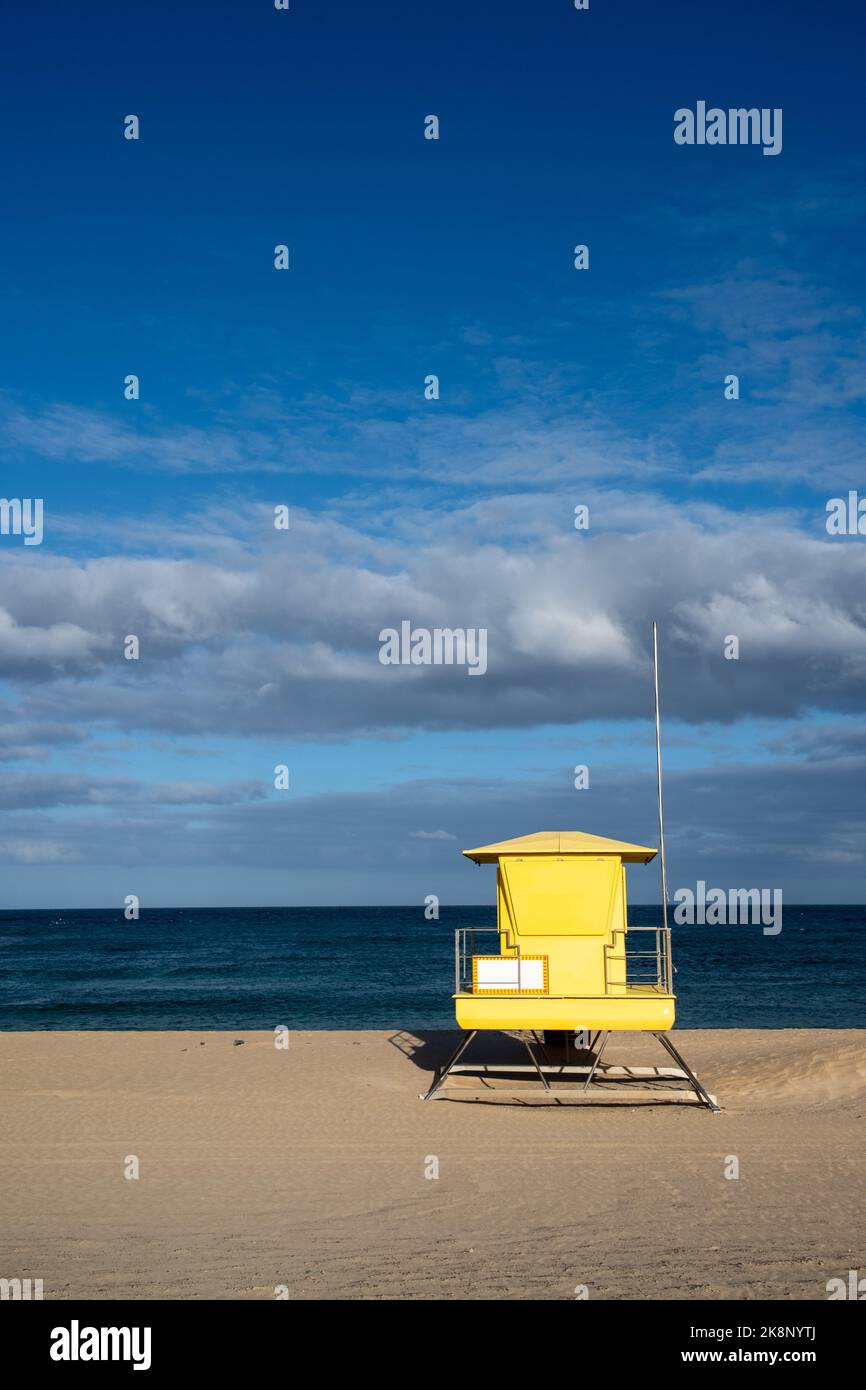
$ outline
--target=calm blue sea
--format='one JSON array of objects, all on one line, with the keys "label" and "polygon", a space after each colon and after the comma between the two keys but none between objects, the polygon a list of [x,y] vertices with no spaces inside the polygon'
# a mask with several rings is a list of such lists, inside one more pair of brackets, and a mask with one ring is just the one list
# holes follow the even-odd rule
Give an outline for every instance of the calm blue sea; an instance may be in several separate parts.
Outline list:
[{"label": "calm blue sea", "polygon": [[[490,907],[443,908],[439,922],[427,922],[418,906],[409,908],[148,909],[132,924],[116,911],[28,911],[0,913],[0,1028],[7,1030],[68,1029],[270,1029],[279,1024],[306,1029],[453,1028],[453,928],[492,923]],[[673,948],[681,1027],[861,1027],[866,1021],[866,906],[785,907],[782,933],[765,937],[759,927],[673,927]],[[661,908],[634,907],[631,923],[656,925]]]}]

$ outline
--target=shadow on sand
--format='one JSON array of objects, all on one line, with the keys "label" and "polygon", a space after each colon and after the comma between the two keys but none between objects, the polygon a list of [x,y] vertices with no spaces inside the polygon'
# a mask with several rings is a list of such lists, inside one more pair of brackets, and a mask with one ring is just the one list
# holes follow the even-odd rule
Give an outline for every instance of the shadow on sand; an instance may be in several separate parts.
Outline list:
[{"label": "shadow on sand", "polygon": [[[643,1100],[658,1104],[693,1099],[687,1079],[681,1074],[675,1078],[654,1067],[617,1066],[618,1080],[609,1079],[603,1070],[594,1070],[594,1052],[550,1042],[544,1045],[533,1034],[486,1031],[473,1038],[460,1058],[461,1070],[453,1072],[448,1082],[449,1095],[442,1089],[436,1099],[458,1101],[485,1100],[521,1106],[547,1100],[559,1105],[563,1097],[590,1105],[609,1102],[615,1096],[617,1101]],[[399,1030],[387,1040],[424,1074],[425,1092],[452,1056],[462,1035],[458,1030]],[[528,1066],[527,1041],[531,1042],[536,1060],[544,1063],[548,1082],[557,1089],[548,1093],[541,1087],[533,1066]],[[589,1068],[595,1073],[592,1093],[583,1091]]]},{"label": "shadow on sand", "polygon": [[[522,1070],[527,1060],[525,1036],[533,1043],[540,1060],[548,1060],[555,1065],[567,1062],[577,1065],[590,1065],[594,1054],[588,1050],[570,1047],[567,1058],[565,1046],[547,1041],[542,1049],[533,1035],[487,1030],[472,1041],[462,1059],[482,1067],[486,1064],[506,1067],[511,1063]],[[432,1074],[445,1065],[458,1043],[461,1036],[459,1029],[428,1031],[401,1030],[390,1037],[389,1041],[421,1070]]]}]

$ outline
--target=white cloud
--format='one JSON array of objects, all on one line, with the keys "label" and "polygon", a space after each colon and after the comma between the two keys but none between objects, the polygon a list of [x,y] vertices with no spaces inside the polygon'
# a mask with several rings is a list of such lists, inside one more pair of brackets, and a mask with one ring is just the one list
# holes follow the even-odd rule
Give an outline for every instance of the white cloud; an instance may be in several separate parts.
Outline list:
[{"label": "white cloud", "polygon": [[[277,536],[263,512],[257,546],[246,515],[235,517],[219,566],[207,558],[214,527],[209,524],[204,558],[148,559],[121,556],[86,562],[6,553],[0,609],[0,657],[8,679],[27,689],[32,719],[178,733],[265,734],[312,738],[408,728],[496,727],[643,715],[647,711],[649,623],[654,616],[661,626],[667,708],[688,720],[733,720],[746,713],[790,715],[812,706],[843,710],[861,707],[866,689],[866,624],[863,607],[866,545],[811,536],[766,514],[743,521],[717,508],[688,511],[660,501],[631,515],[622,493],[590,495],[592,530],[575,533],[567,497],[557,507],[538,501],[528,540],[520,545],[504,505],[427,512],[425,528],[396,520],[389,535],[372,534],[332,518],[299,513],[294,530]],[[378,632],[405,619],[424,627],[488,628],[488,673],[472,682],[459,668],[383,667],[378,660]],[[723,639],[732,632],[742,639],[739,663],[722,659]],[[123,660],[123,638],[130,632],[141,638],[141,660]]]}]

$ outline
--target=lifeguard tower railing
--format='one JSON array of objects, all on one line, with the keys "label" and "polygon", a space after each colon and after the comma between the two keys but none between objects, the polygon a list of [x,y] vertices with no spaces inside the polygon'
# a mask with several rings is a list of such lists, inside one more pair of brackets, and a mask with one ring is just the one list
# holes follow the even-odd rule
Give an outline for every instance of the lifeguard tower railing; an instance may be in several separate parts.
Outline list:
[{"label": "lifeguard tower railing", "polygon": [[[673,972],[670,928],[662,926],[628,926],[614,929],[612,942],[604,946],[605,993],[620,993],[623,987],[640,987],[666,994],[673,993]],[[512,938],[510,932],[501,933],[497,926],[472,926],[455,929],[455,993],[473,993],[472,958],[484,954],[499,954],[498,950],[485,951],[477,949],[476,937],[485,934],[504,935],[506,948],[516,955],[518,987],[520,992],[521,956],[520,944]],[[632,940],[638,933],[642,934],[639,940]]]}]

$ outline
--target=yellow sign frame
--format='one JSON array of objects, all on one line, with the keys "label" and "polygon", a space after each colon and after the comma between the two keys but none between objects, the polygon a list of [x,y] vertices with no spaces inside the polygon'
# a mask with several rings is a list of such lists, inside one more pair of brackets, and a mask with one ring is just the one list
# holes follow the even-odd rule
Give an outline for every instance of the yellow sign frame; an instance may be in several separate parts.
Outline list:
[{"label": "yellow sign frame", "polygon": [[549,991],[548,955],[528,955],[522,954],[519,958],[521,964],[530,961],[543,961],[543,987],[538,989],[519,988],[515,986],[502,986],[494,988],[478,987],[478,961],[491,961],[506,960],[517,965],[518,959],[517,954],[472,956],[472,991],[474,995],[547,995]]}]

